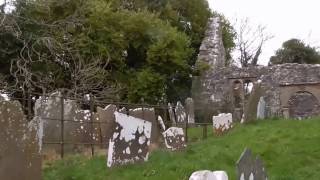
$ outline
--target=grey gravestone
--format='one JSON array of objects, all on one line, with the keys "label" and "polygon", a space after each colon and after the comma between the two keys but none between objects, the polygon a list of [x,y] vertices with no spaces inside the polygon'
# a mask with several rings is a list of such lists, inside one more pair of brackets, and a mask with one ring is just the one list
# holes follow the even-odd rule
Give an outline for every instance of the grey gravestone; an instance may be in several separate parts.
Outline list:
[{"label": "grey gravestone", "polygon": [[38,125],[38,121],[32,121],[29,125],[23,113],[20,103],[16,101],[15,102],[3,101],[0,104],[0,138],[1,142],[0,149],[0,179],[7,180],[41,180],[41,159],[39,143],[40,142],[38,138],[41,136],[37,130],[41,129]]},{"label": "grey gravestone", "polygon": [[109,105],[103,109],[99,107],[97,108],[97,112],[99,119],[100,123],[101,121],[101,127],[100,125],[101,131],[102,142],[108,144],[111,137],[113,133],[112,130],[113,127],[115,122],[114,112],[116,112],[117,108],[115,105]]},{"label": "grey gravestone", "polygon": [[267,180],[267,176],[266,171],[263,165],[262,160],[258,157],[254,158],[251,152],[251,150],[247,149],[245,149],[237,163],[237,170],[238,180]]},{"label": "grey gravestone", "polygon": [[152,123],[151,139],[151,143],[153,144],[157,144],[159,141],[160,136],[160,132],[159,128],[160,128],[157,120],[156,117],[154,108],[138,108],[136,109],[130,109],[129,111],[129,115],[134,117],[142,119]]},{"label": "grey gravestone", "polygon": [[264,97],[260,97],[260,98],[257,109],[257,118],[260,119],[265,119],[266,109],[266,103],[264,99]]},{"label": "grey gravestone", "polygon": [[115,118],[116,124],[113,130],[113,135],[111,139],[110,139],[108,152],[107,165],[109,167],[134,163],[139,162],[143,162],[148,160],[151,134],[152,123],[141,119],[126,115],[121,113],[115,112]]},{"label": "grey gravestone", "polygon": [[[59,142],[62,140],[61,133],[62,117],[64,121],[63,124],[64,124],[63,141],[67,142],[86,143],[95,143],[100,141],[99,133],[100,129],[98,123],[91,124],[91,112],[88,110],[82,110],[76,101],[68,99],[63,99],[63,117],[62,114],[62,97],[60,92],[55,92],[46,97],[43,96],[36,100],[35,107],[35,118],[40,119],[43,123],[44,141],[49,142]],[[84,147],[81,145],[69,145],[65,144],[64,147],[64,151],[67,153],[81,150]],[[60,153],[61,149],[60,145],[56,145],[49,148],[45,148],[43,154],[44,152],[45,157],[52,154],[52,149],[56,153]],[[98,116],[96,113],[92,113],[93,121],[98,121]],[[91,130],[92,132],[92,138],[91,135]]]},{"label": "grey gravestone", "polygon": [[176,120],[173,108],[171,104],[172,103],[168,103],[168,110],[169,116],[173,126],[177,125],[176,124]]},{"label": "grey gravestone", "polygon": [[175,113],[177,118],[177,122],[178,124],[181,123],[185,123],[186,121],[186,117],[187,119],[185,109],[180,101],[178,101],[175,109]]},{"label": "grey gravestone", "polygon": [[185,148],[186,146],[185,137],[184,132],[182,128],[174,127],[172,127],[166,130],[166,131],[162,133],[164,138],[166,147],[171,150],[173,151],[177,150],[181,150]]},{"label": "grey gravestone", "polygon": [[166,127],[162,118],[160,117],[162,116],[158,116],[158,121],[163,132],[164,131],[166,130]]},{"label": "grey gravestone", "polygon": [[190,124],[194,124],[195,122],[195,117],[194,102],[192,98],[187,98],[185,101],[187,116],[188,114],[188,123]]}]

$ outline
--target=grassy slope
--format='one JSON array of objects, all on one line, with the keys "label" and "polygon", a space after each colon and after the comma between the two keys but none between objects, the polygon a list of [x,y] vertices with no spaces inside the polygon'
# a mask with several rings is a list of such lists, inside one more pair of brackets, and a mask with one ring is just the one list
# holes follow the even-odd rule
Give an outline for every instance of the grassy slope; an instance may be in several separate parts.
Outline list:
[{"label": "grassy slope", "polygon": [[320,180],[320,119],[315,120],[299,121],[272,120],[244,126],[239,125],[226,135],[222,137],[212,137],[200,142],[193,143],[184,152],[174,153],[163,151],[154,152],[150,157],[149,162],[138,165],[131,165],[123,167],[111,169],[107,169],[105,157],[96,157],[90,160],[82,157],[73,157],[63,161],[58,161],[44,169],[44,179],[47,180],[107,180],[105,179],[116,180],[137,179],[164,180],[187,179],[193,171],[206,169],[211,170],[226,170],[231,180],[235,179],[236,171],[235,164],[245,147],[251,148],[254,154],[260,154],[265,163],[270,180]]}]

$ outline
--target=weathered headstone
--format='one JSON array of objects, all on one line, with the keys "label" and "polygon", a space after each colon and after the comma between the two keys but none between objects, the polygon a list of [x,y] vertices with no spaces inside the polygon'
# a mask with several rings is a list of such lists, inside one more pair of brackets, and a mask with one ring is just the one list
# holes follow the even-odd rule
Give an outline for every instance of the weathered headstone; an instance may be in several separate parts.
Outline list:
[{"label": "weathered headstone", "polygon": [[264,97],[260,97],[260,98],[257,109],[257,118],[260,119],[265,119],[266,111],[266,103],[264,99]]},{"label": "weathered headstone", "polygon": [[112,130],[112,129],[115,124],[115,119],[114,112],[116,112],[117,108],[115,105],[109,105],[103,109],[99,107],[97,107],[97,113],[99,118],[100,124],[101,134],[102,142],[107,144],[109,143],[109,139],[111,138],[113,133]]},{"label": "weathered headstone", "polygon": [[152,123],[151,139],[151,143],[153,144],[157,144],[161,135],[159,129],[159,125],[157,120],[156,117],[154,108],[137,108],[135,109],[130,109],[129,111],[129,115],[134,117],[142,119]]},{"label": "weathered headstone", "polygon": [[173,108],[171,104],[172,103],[168,103],[168,110],[169,116],[173,126],[177,125],[176,124],[176,120]]},{"label": "weathered headstone", "polygon": [[185,123],[186,121],[187,116],[186,115],[185,109],[180,101],[178,101],[175,109],[175,112],[177,119],[176,119],[178,124]]},{"label": "weathered headstone", "polygon": [[119,165],[123,165],[131,163],[139,162],[143,162],[148,160],[151,134],[152,123],[139,118],[132,117],[122,113],[114,112],[116,124],[113,130],[113,135],[109,142],[109,146],[107,162],[107,166],[110,167]]},{"label": "weathered headstone", "polygon": [[41,180],[41,163],[40,148],[39,143],[42,136],[38,130],[41,129],[40,124],[38,124],[38,121],[31,121],[29,125],[23,113],[20,103],[16,101],[12,102],[8,101],[0,101],[0,138],[1,142],[0,149],[0,179],[7,180]]},{"label": "weathered headstone", "polygon": [[194,124],[195,122],[195,115],[194,102],[192,98],[187,98],[185,101],[187,116],[188,114],[187,120],[188,118],[188,123],[190,124]]},{"label": "weathered headstone", "polygon": [[160,117],[162,116],[158,116],[158,121],[160,125],[160,126],[162,129],[162,131],[165,131],[166,129],[166,127],[162,118]]},{"label": "weathered headstone", "polygon": [[190,180],[228,180],[228,176],[226,172],[224,171],[212,171],[214,172],[207,170],[203,170],[201,171],[197,171],[193,173],[192,174],[189,179]]},{"label": "weathered headstone", "polygon": [[184,132],[182,128],[174,127],[172,127],[166,130],[166,131],[162,133],[164,138],[166,147],[171,150],[173,151],[177,150],[181,150],[185,148],[186,147],[185,136]]},{"label": "weathered headstone", "polygon": [[266,171],[263,165],[262,160],[258,157],[254,158],[251,152],[251,150],[247,149],[245,149],[237,163],[237,170],[238,180],[267,180],[267,176]]},{"label": "weathered headstone", "polygon": [[227,114],[223,113],[217,116],[213,116],[213,125],[214,131],[216,135],[220,135],[232,128],[233,126],[232,114],[230,113]]}]

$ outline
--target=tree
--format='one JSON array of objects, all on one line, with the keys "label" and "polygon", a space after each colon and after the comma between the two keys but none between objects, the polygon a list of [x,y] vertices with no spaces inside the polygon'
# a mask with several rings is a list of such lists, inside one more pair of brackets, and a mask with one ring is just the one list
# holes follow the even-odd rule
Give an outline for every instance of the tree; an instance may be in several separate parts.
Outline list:
[{"label": "tree", "polygon": [[270,59],[269,65],[280,64],[289,63],[310,64],[320,64],[320,53],[318,52],[317,51],[315,47],[311,47],[301,40],[297,39],[291,39],[283,43],[281,48],[277,50],[275,56],[272,56]]},{"label": "tree", "polygon": [[236,50],[239,55],[237,59],[238,63],[243,67],[248,67],[246,66],[253,65],[253,66],[257,65],[259,58],[262,52],[263,44],[264,46],[266,42],[272,38],[272,36],[267,34],[266,31],[266,27],[259,25],[255,28],[253,28],[252,24],[251,26],[248,17],[247,19],[241,20],[239,25],[237,29],[237,33]]},{"label": "tree", "polygon": [[19,0],[14,11],[9,14],[1,14],[6,17],[0,29],[0,50],[5,52],[0,55],[1,70],[0,74],[7,75],[6,80],[12,87],[16,87],[20,90],[30,90],[42,93],[63,89],[75,96],[91,93],[102,98],[111,98],[124,101],[138,102],[142,99],[150,103],[159,103],[170,98],[180,97],[180,92],[172,91],[170,87],[180,86],[182,90],[188,91],[186,80],[190,80],[191,67],[188,62],[193,53],[190,38],[183,32],[178,30],[169,23],[160,19],[158,15],[147,10],[131,11],[124,9],[114,9],[108,1],[96,0],[89,1],[79,0],[58,0],[48,1],[36,0],[28,4],[26,0]]}]

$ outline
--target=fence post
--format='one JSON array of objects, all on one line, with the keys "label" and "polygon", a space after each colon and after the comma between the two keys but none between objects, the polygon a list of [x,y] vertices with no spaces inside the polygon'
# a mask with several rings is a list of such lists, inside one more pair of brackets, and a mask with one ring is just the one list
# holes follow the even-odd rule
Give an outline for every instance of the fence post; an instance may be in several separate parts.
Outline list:
[{"label": "fence post", "polygon": [[203,139],[206,139],[207,137],[207,124],[203,124]]},{"label": "fence post", "polygon": [[91,132],[90,131],[91,136],[91,154],[93,158],[94,154],[94,141],[93,143],[94,139],[94,95],[93,97],[90,93],[90,118],[91,124],[90,122],[91,126],[90,130]]},{"label": "fence post", "polygon": [[61,109],[61,118],[60,116],[61,120],[60,118],[61,122],[61,134],[60,139],[61,151],[61,155],[60,153],[62,160],[64,157],[64,97],[62,93],[60,97]]},{"label": "fence post", "polygon": [[188,143],[188,127],[189,123],[188,125],[189,117],[187,111],[186,113],[186,117],[185,121],[186,119],[185,124],[185,142]]}]

